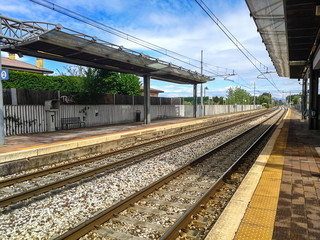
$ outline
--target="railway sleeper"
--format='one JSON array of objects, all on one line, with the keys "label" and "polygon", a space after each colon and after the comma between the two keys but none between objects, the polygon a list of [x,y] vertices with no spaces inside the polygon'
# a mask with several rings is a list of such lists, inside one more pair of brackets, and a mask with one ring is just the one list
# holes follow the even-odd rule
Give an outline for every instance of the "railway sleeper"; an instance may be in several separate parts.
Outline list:
[{"label": "railway sleeper", "polygon": [[167,191],[165,191],[159,190],[155,193],[159,195],[164,195],[166,197],[170,197],[171,199],[175,198],[184,199],[192,200],[194,201],[198,199],[199,197],[197,196],[184,194],[182,193],[178,193]]},{"label": "railway sleeper", "polygon": [[199,192],[199,188],[195,187],[186,188],[182,186],[180,186],[180,188],[177,186],[165,186],[167,187],[160,190],[163,191],[177,193],[177,194],[180,193],[191,195],[200,196],[203,194],[204,190],[202,191],[200,190]]},{"label": "railway sleeper", "polygon": [[198,216],[196,217],[198,218],[193,221],[194,224],[199,226],[202,227],[207,227],[210,223],[211,219],[209,217],[205,216],[206,217]]},{"label": "railway sleeper", "polygon": [[132,212],[130,211],[136,212],[149,213],[159,215],[168,215],[172,218],[175,219],[179,219],[181,215],[182,214],[172,213],[168,214],[168,212],[161,210],[160,210],[156,208],[152,208],[145,206],[141,206],[135,205],[135,206],[128,208],[127,211]]},{"label": "railway sleeper", "polygon": [[155,203],[153,204],[158,205],[167,206],[176,207],[182,210],[186,210],[185,211],[190,208],[191,204],[180,203],[176,202],[170,202],[156,199],[152,198],[148,199],[149,204],[150,203]]},{"label": "railway sleeper", "polygon": [[139,228],[148,228],[163,234],[166,232],[167,228],[160,224],[135,219],[130,217],[118,215],[117,217],[112,219],[113,222],[120,222],[125,224],[126,225],[132,225]]},{"label": "railway sleeper", "polygon": [[181,189],[181,187],[188,187],[188,189],[193,188],[200,188],[198,187],[206,188],[210,187],[212,184],[212,182],[210,182],[200,181],[203,179],[197,178],[198,179],[190,180],[183,180],[183,183],[179,182],[181,183],[170,182],[164,186],[168,186],[168,187]]},{"label": "railway sleeper", "polygon": [[110,228],[103,227],[99,226],[98,228],[92,231],[92,235],[93,237],[97,237],[96,234],[103,237],[107,239],[121,239],[136,240],[140,240],[144,239],[130,234],[116,231]]},{"label": "railway sleeper", "polygon": [[206,189],[209,188],[212,184],[212,182],[205,182],[200,180],[202,179],[196,179],[194,180],[184,180],[183,183],[168,183],[166,186],[174,188],[178,188],[181,189],[181,187],[193,188],[198,188],[198,190],[204,188],[202,189]]},{"label": "railway sleeper", "polygon": [[183,232],[180,233],[180,237],[176,238],[179,239],[199,239],[200,235],[200,232],[195,230],[189,230],[189,231],[185,233]]}]

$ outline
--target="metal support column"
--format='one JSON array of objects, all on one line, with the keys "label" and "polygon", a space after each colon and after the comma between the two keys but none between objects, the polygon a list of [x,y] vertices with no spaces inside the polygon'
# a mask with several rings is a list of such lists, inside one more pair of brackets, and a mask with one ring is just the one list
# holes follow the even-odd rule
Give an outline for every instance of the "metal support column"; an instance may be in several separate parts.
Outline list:
[{"label": "metal support column", "polygon": [[144,74],[144,122],[145,124],[149,124],[151,123],[150,108],[150,75],[146,74],[145,76]]},{"label": "metal support column", "polygon": [[[201,105],[200,103],[201,107],[200,107],[201,109],[201,114],[200,114],[203,118],[204,114],[204,110],[203,95],[203,85],[201,82],[200,89],[200,93]],[[203,73],[203,50],[201,50],[201,76]]]},{"label": "metal support column", "polygon": [[197,84],[194,84],[193,89],[194,104],[193,113],[193,117],[196,118],[197,116]]},{"label": "metal support column", "polygon": [[304,78],[303,80],[302,78],[302,90],[301,105],[301,109],[302,119],[306,119],[306,115],[305,114],[307,110],[307,79],[308,81],[307,73]]},{"label": "metal support column", "polygon": [[200,116],[204,116],[204,111],[203,96],[203,85],[201,82],[200,87]]},{"label": "metal support column", "polygon": [[309,129],[314,130],[318,129],[318,105],[319,107],[318,98],[318,94],[319,82],[318,80],[319,76],[319,72],[316,70],[310,69],[310,86],[309,105]]}]

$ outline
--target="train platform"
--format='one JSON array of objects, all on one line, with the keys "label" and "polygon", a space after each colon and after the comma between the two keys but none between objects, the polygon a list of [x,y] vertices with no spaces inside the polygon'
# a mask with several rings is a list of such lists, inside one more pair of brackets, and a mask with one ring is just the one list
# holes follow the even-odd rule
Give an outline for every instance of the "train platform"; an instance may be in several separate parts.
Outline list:
[{"label": "train platform", "polygon": [[151,124],[147,125],[142,122],[137,122],[122,124],[94,127],[80,128],[41,133],[36,133],[5,137],[5,144],[0,147],[0,176],[4,176],[18,171],[22,171],[45,165],[58,163],[64,159],[74,159],[88,156],[91,154],[99,154],[115,148],[160,136],[164,136],[169,134],[173,134],[200,126],[204,126],[216,121],[220,118],[224,119],[234,114],[247,114],[253,111],[241,112],[230,114],[221,114],[213,116],[209,116],[196,118],[175,118],[169,119],[153,120]]},{"label": "train platform", "polygon": [[137,122],[113,125],[82,128],[74,128],[66,130],[60,130],[52,132],[35,133],[12,136],[5,137],[5,144],[0,146],[0,163],[2,162],[14,160],[22,158],[37,156],[75,148],[77,147],[86,146],[112,141],[123,138],[130,135],[140,135],[146,132],[152,132],[160,129],[173,127],[186,126],[203,122],[209,118],[205,118],[200,118],[196,120],[192,118],[180,118],[170,119],[154,120],[151,124],[147,125],[142,122]]},{"label": "train platform", "polygon": [[301,120],[301,114],[294,110],[289,111],[285,119],[279,126],[275,132],[227,206],[213,228],[207,236],[206,240],[249,239],[274,239],[278,240],[287,239],[320,239],[320,135],[320,131],[312,130],[308,130],[308,126],[307,121]]}]

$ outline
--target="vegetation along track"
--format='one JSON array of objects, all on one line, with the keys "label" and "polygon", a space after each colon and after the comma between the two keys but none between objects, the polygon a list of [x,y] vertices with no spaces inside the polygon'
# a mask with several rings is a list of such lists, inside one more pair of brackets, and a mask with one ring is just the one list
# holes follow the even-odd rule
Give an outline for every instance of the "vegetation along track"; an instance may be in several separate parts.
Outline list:
[{"label": "vegetation along track", "polygon": [[[55,238],[58,239],[73,239],[82,237],[82,239],[162,239],[188,238],[185,234],[189,234],[190,239],[203,234],[205,226],[211,225],[220,209],[216,209],[204,206],[223,186],[226,189],[225,185],[231,183],[230,177],[234,175],[237,168],[244,177],[243,169],[239,165],[244,158],[251,150],[255,148],[260,141],[272,128],[277,120],[283,116],[283,111],[268,118],[264,123],[253,127],[203,155],[122,201],[103,211],[62,235]],[[205,207],[206,213],[201,215],[201,212]],[[200,216],[196,215],[200,212]],[[214,216],[210,217],[210,213]]]},{"label": "vegetation along track", "polygon": [[175,135],[155,140],[142,144],[95,157],[55,167],[5,180],[0,182],[0,193],[4,196],[0,200],[0,208],[27,199],[32,198],[37,195],[83,180],[94,176],[97,174],[141,160],[148,156],[156,154],[187,144],[191,142],[222,131],[238,125],[256,118],[265,114],[265,112],[259,113],[230,120],[213,125]]}]

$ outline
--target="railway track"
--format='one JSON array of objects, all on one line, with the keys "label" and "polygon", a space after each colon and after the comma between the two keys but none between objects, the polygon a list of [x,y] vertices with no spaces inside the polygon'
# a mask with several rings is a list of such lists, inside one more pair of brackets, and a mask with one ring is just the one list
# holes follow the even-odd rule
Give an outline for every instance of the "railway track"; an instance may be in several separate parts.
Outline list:
[{"label": "railway track", "polygon": [[[232,175],[246,155],[255,147],[272,128],[275,124],[276,120],[280,119],[280,112],[270,117],[262,124],[253,127],[217,147],[145,188],[113,206],[103,211],[62,235],[56,237],[55,239],[74,239],[78,238],[89,239],[95,238],[100,239],[174,239],[179,237],[179,234],[187,234],[190,239],[195,237],[194,227],[195,223],[190,223],[192,219],[198,225],[206,225],[205,219],[200,217],[196,219],[193,218],[204,208],[206,203],[218,192],[228,178]],[[206,209],[206,215],[213,214],[217,214],[217,209]]]},{"label": "railway track", "polygon": [[154,140],[149,141],[141,144],[129,147],[111,152],[97,156],[93,157],[87,158],[73,162],[69,162],[58,166],[54,166],[46,169],[33,172],[30,173],[8,178],[9,179],[0,180],[0,188],[14,184],[20,182],[39,177],[64,170],[96,161],[102,159],[110,157],[110,156],[132,151],[137,151],[137,149],[165,141],[169,141],[171,139],[175,139],[179,137],[183,137],[192,134],[198,135],[203,132],[214,130],[223,130],[222,127],[227,126],[231,127],[233,123],[247,119],[248,120],[264,115],[267,112],[259,112],[253,114],[242,116],[236,119],[230,118],[232,119],[222,120],[224,122],[218,122],[214,125],[208,126],[203,127],[180,133],[173,136],[164,137]]},{"label": "railway track", "polygon": [[[242,117],[236,120],[232,119],[228,121],[211,126],[182,133],[178,135],[158,139],[151,142],[135,146],[129,148],[87,159],[52,168],[6,180],[0,182],[0,189],[9,186],[16,187],[21,181],[23,186],[26,186],[28,189],[5,197],[0,199],[0,207],[8,206],[23,200],[29,199],[52,190],[78,182],[85,179],[91,178],[98,174],[142,160],[148,156],[160,153],[172,149],[225,130],[234,126],[238,126],[245,122],[266,114],[264,113],[260,113]],[[93,163],[114,156],[119,156],[122,154],[129,155],[134,152],[134,156],[125,157],[119,160],[119,157],[115,157],[112,163],[109,162],[100,164],[95,164],[98,166],[89,167],[85,164]],[[46,176],[50,173],[55,175],[54,180],[39,185],[39,177]],[[55,174],[77,167],[78,168],[72,171],[71,172],[70,176],[65,176],[69,174]],[[163,142],[167,142],[164,145]],[[137,155],[136,152],[140,152]]]}]

